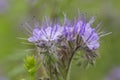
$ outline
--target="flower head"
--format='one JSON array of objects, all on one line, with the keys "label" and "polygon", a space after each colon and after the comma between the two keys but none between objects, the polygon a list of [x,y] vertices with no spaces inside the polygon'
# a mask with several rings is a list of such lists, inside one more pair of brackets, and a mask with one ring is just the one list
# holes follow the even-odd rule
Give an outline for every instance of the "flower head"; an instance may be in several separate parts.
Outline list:
[{"label": "flower head", "polygon": [[42,28],[38,27],[35,27],[33,31],[32,36],[28,38],[28,40],[29,42],[38,43],[39,46],[42,46],[44,44],[48,45],[50,42],[58,42],[56,41],[60,38],[58,37],[62,35],[61,30],[62,32],[61,27],[61,26],[57,24],[53,25],[50,25],[46,27],[44,26],[40,27]]},{"label": "flower head", "polygon": [[47,41],[54,41],[58,40],[58,39],[61,34],[61,29],[60,25],[55,25],[52,27],[42,28],[41,31],[41,35],[40,40]]},{"label": "flower head", "polygon": [[66,25],[62,27],[64,27],[63,31],[63,35],[68,39],[66,40],[76,40],[78,35],[81,39],[82,38],[83,41],[87,47],[91,50],[97,49],[99,46],[99,41],[98,43],[99,37],[97,33],[96,33],[94,28],[91,27],[92,23],[94,22],[94,18],[91,18],[91,19],[87,24],[86,19],[87,18],[82,19],[84,20],[78,19],[78,21],[76,21],[73,25],[71,22],[71,25]]},{"label": "flower head", "polygon": [[98,43],[99,37],[97,33],[96,33],[94,28],[91,28],[92,23],[94,22],[94,18],[93,18],[87,23],[86,24],[84,27],[84,31],[82,35],[81,35],[83,39],[83,40],[91,51],[92,50],[99,48],[99,41]]}]

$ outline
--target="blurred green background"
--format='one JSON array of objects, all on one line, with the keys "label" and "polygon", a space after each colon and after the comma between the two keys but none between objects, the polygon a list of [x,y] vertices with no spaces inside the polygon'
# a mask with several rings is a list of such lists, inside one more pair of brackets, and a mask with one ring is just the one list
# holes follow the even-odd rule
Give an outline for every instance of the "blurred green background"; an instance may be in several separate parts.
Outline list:
[{"label": "blurred green background", "polygon": [[[100,56],[100,57],[96,62],[95,66],[92,66],[87,69],[83,69],[79,67],[78,67],[74,64],[72,65],[71,76],[71,80],[103,80],[104,78],[112,68],[120,66],[120,0],[0,0],[0,80],[20,80],[20,79],[25,77],[26,73],[23,67],[23,58],[29,53],[26,49],[29,47],[20,43],[25,41],[23,41],[16,38],[19,37],[26,37],[25,31],[22,26],[21,24],[28,21],[32,21],[31,20],[34,15],[38,20],[42,20],[43,16],[49,16],[54,19],[55,18],[59,18],[59,19],[63,18],[63,13],[66,13],[69,18],[72,19],[78,14],[78,9],[89,17],[94,16],[96,16],[96,22],[100,22],[101,20],[102,24],[101,26],[105,32],[111,32],[113,33],[109,35],[104,37],[100,40],[101,45],[99,50]],[[6,78],[7,79],[2,79],[2,78]]]}]

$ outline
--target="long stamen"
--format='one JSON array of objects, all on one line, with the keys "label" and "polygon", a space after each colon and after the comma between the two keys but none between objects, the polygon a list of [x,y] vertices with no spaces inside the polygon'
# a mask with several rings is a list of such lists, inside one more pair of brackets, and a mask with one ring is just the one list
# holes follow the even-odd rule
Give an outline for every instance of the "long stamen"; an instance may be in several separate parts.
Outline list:
[{"label": "long stamen", "polygon": [[108,32],[110,33],[106,33],[102,35],[99,36],[101,37],[106,36],[112,33],[113,32]]},{"label": "long stamen", "polygon": [[100,28],[100,25],[103,23],[101,22],[98,24],[97,25],[95,28],[96,30]]},{"label": "long stamen", "polygon": [[28,33],[32,34],[32,32],[29,28],[28,30],[28,27],[24,26],[26,25],[23,25],[25,29]]},{"label": "long stamen", "polygon": [[27,38],[17,37],[15,38],[23,40],[29,40]]},{"label": "long stamen", "polygon": [[29,52],[30,51],[34,51],[36,49],[26,49],[25,51]]},{"label": "long stamen", "polygon": [[21,41],[22,44],[33,45],[32,43],[22,42]]},{"label": "long stamen", "polygon": [[26,22],[25,24],[28,29],[32,32],[32,30],[33,30],[31,26]]},{"label": "long stamen", "polygon": [[92,17],[88,23],[90,24],[90,25],[94,23],[95,19],[95,17]]},{"label": "long stamen", "polygon": [[102,32],[104,31],[98,33],[99,36],[106,33]]}]

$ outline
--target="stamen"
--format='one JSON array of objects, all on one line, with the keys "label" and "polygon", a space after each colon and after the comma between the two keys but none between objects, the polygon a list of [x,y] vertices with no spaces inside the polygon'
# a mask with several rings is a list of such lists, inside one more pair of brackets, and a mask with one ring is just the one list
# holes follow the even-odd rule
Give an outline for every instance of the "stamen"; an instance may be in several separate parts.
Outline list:
[{"label": "stamen", "polygon": [[22,42],[20,43],[28,45],[34,45],[32,43]]},{"label": "stamen", "polygon": [[33,30],[31,26],[26,22],[25,24],[28,29],[32,32],[32,30]]},{"label": "stamen", "polygon": [[32,34],[32,31],[27,27],[24,26],[26,25],[23,25],[25,29],[28,33]]},{"label": "stamen", "polygon": [[95,17],[92,17],[88,23],[90,24],[90,25],[94,23],[95,19]]},{"label": "stamen", "polygon": [[15,37],[18,39],[24,40],[28,40],[28,38],[27,38]]},{"label": "stamen", "polygon": [[106,36],[112,33],[113,32],[108,32],[110,33],[106,33],[102,35],[99,36],[101,37]]},{"label": "stamen", "polygon": [[32,49],[26,49],[25,51],[29,52],[30,51],[34,51],[35,49],[36,48]]}]

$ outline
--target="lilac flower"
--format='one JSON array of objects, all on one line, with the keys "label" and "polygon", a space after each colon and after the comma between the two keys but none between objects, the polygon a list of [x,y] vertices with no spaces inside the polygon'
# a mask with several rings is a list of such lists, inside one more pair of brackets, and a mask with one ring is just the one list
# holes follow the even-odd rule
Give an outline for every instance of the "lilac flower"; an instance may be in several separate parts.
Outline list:
[{"label": "lilac flower", "polygon": [[98,48],[99,46],[99,41],[98,43],[99,37],[97,33],[96,33],[94,28],[91,28],[91,24],[94,22],[94,18],[92,18],[84,27],[85,29],[82,35],[83,40],[86,44],[90,50],[93,50]]},{"label": "lilac flower", "polygon": [[117,68],[112,69],[105,79],[106,80],[120,80],[120,68],[119,67]]},{"label": "lilac flower", "polygon": [[94,18],[93,18],[87,23],[86,24],[86,19],[82,20],[80,20],[76,21],[72,26],[72,23],[70,27],[68,24],[66,28],[66,26],[64,26],[64,30],[63,31],[64,35],[67,39],[68,40],[75,40],[77,38],[76,35],[80,35],[78,36],[83,38],[82,39],[84,42],[86,46],[87,44],[87,47],[91,50],[97,49],[99,46],[99,41],[98,43],[99,37],[97,33],[96,33],[94,28],[91,28],[92,23],[94,22]]},{"label": "lilac flower", "polygon": [[33,31],[32,37],[28,38],[28,41],[31,42],[35,42],[39,41],[40,37],[40,32],[41,32],[39,27],[36,27]]},{"label": "lilac flower", "polygon": [[41,29],[41,40],[46,41],[54,41],[58,40],[60,35],[61,35],[61,31],[62,27],[61,29],[60,25],[56,25],[53,27],[47,27],[46,29],[42,28],[44,29]]},{"label": "lilac flower", "polygon": [[47,42],[52,42],[52,41],[56,42],[59,38],[59,36],[61,36],[62,27],[61,29],[60,25],[57,24],[49,27],[44,27],[44,26],[40,29],[41,28],[37,27],[33,30],[32,37],[28,38],[28,41],[31,42],[36,43],[36,42],[40,45],[45,44],[43,43],[47,44],[45,43],[50,44]]},{"label": "lilac flower", "polygon": [[68,27],[64,26],[63,32],[64,38],[65,36],[68,41],[73,41],[74,40],[73,27]]},{"label": "lilac flower", "polygon": [[70,22],[65,16],[64,24],[65,23],[63,26],[64,27],[63,32],[64,37],[65,36],[67,40],[71,41],[75,41],[76,40],[76,36],[79,35],[80,31],[84,29],[80,29],[82,28],[83,21],[81,20],[75,21],[75,23]]}]

